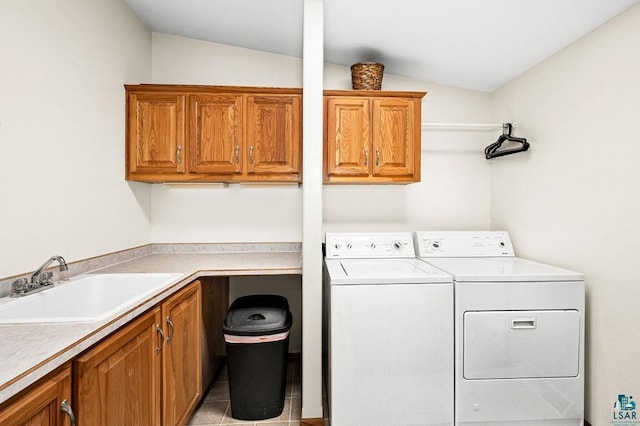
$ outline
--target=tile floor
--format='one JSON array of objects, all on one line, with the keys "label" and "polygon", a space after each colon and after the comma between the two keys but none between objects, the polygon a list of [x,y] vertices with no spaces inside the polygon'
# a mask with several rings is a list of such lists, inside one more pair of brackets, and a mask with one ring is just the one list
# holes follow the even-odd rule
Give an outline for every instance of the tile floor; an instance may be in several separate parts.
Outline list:
[{"label": "tile floor", "polygon": [[301,367],[300,358],[290,358],[287,370],[287,382],[284,407],[282,414],[275,418],[258,421],[248,421],[236,420],[231,417],[227,369],[223,367],[211,384],[206,394],[190,421],[189,425],[215,426],[213,425],[249,425],[272,426],[299,426],[301,417]]}]

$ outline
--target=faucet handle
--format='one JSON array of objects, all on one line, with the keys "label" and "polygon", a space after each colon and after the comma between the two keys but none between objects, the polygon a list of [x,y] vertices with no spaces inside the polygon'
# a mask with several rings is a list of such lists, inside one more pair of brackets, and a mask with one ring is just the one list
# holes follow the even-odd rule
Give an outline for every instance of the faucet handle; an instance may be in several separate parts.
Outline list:
[{"label": "faucet handle", "polygon": [[42,272],[39,278],[39,284],[42,286],[49,285],[53,284],[52,278],[54,273],[50,272]]},{"label": "faucet handle", "polygon": [[27,292],[29,289],[29,282],[27,278],[22,278],[15,280],[12,284],[12,294],[21,294]]}]

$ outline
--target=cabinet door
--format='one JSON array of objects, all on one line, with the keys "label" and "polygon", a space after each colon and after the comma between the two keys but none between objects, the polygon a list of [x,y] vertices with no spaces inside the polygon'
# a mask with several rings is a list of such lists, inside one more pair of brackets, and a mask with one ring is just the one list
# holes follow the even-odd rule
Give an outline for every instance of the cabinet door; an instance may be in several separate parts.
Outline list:
[{"label": "cabinet door", "polygon": [[368,176],[370,172],[371,148],[371,139],[370,130],[371,122],[370,105],[371,101],[367,98],[349,97],[327,97],[325,105],[325,146],[326,152],[325,154],[327,177],[336,176]]},{"label": "cabinet door", "polygon": [[415,118],[416,100],[410,99],[389,98],[373,99],[373,176],[402,177],[411,177],[420,171],[415,169],[415,158],[420,155],[420,143],[416,145],[415,140],[420,137],[420,123]]},{"label": "cabinet door", "polygon": [[143,174],[182,173],[186,170],[184,166],[185,118],[185,97],[182,95],[158,93],[134,93],[128,95],[127,151],[128,159],[128,174]]},{"label": "cabinet door", "polygon": [[164,368],[163,373],[163,422],[164,426],[184,425],[196,407],[201,395],[201,329],[201,281],[195,281],[162,304],[162,315],[166,337],[166,343],[163,353]]},{"label": "cabinet door", "polygon": [[33,385],[25,391],[1,406],[0,407],[0,424],[7,426],[27,425],[32,426],[55,426],[70,425],[70,419],[61,409],[63,401],[71,402],[71,365],[67,364],[52,374]]},{"label": "cabinet door", "polygon": [[301,164],[301,95],[247,95],[246,100],[245,143],[246,149],[245,156],[249,178],[253,175],[281,174],[292,174],[295,180],[300,172]]},{"label": "cabinet door", "polygon": [[82,425],[160,425],[161,403],[160,397],[161,349],[163,340],[157,330],[160,322],[160,309],[156,308],[143,315],[101,342],[74,361],[74,398],[78,423]]},{"label": "cabinet door", "polygon": [[189,95],[189,130],[190,172],[214,174],[238,174],[242,172],[241,158],[242,154],[242,97],[238,95],[226,94]]}]

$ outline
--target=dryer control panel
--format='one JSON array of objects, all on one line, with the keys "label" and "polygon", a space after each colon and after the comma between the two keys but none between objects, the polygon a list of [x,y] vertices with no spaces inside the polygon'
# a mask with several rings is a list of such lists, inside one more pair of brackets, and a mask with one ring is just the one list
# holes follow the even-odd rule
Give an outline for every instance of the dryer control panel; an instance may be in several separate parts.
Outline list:
[{"label": "dryer control panel", "polygon": [[410,232],[394,232],[392,233],[327,233],[325,238],[326,248],[326,259],[367,258],[414,258],[415,254],[412,235]]},{"label": "dryer control panel", "polygon": [[504,231],[450,231],[432,232],[429,231],[425,232],[416,232],[414,235],[417,252],[418,257],[504,257],[515,256],[515,254],[508,232]]}]

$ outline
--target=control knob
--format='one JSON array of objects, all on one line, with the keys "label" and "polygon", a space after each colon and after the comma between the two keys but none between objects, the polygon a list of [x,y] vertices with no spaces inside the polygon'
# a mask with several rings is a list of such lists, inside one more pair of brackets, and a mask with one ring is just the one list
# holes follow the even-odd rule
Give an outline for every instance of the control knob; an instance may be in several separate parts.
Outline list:
[{"label": "control knob", "polygon": [[401,250],[403,246],[401,242],[396,240],[397,241],[393,241],[392,244],[393,249],[397,250]]}]

